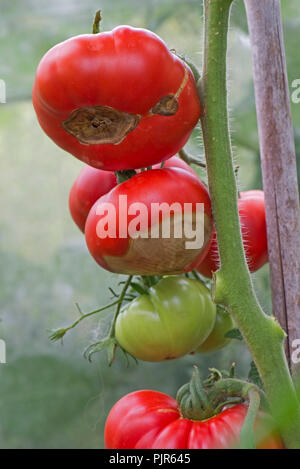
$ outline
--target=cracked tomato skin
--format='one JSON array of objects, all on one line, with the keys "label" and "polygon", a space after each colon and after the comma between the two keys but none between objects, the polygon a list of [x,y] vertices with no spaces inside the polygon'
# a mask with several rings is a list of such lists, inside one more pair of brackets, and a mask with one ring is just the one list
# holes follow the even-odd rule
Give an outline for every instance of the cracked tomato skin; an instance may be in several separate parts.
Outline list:
[{"label": "cracked tomato skin", "polygon": [[[72,186],[69,196],[69,209],[73,220],[82,232],[84,233],[85,223],[90,210],[94,204],[100,197],[108,192],[117,185],[117,179],[114,173],[110,171],[105,171],[86,165],[81,171]],[[167,160],[164,165],[165,168],[170,167],[177,167],[185,170],[196,176],[197,176],[196,172],[186,163],[181,158],[174,156]],[[153,169],[160,169],[160,164],[153,165]]]},{"label": "cracked tomato skin", "polygon": [[[235,405],[223,411],[217,415],[204,421],[194,421],[181,417],[176,400],[169,396],[160,392],[149,390],[143,390],[128,394],[118,401],[111,410],[106,421],[105,430],[105,445],[107,449],[230,449],[238,446],[240,431],[246,415],[247,405]],[[257,445],[257,449],[283,449],[281,438],[274,434],[270,434],[264,440]],[[256,420],[256,426],[267,424],[268,416],[261,412]]]},{"label": "cracked tomato skin", "polygon": [[[259,190],[250,190],[252,191],[241,192],[238,202],[239,215],[240,217],[243,242],[248,265],[250,272],[255,272],[268,262],[268,253],[265,210],[264,193]],[[214,229],[210,248],[207,255],[197,268],[200,273],[208,278],[212,278],[212,273],[218,270],[219,266],[219,255],[215,229]]]},{"label": "cracked tomato skin", "polygon": [[[38,67],[33,88],[33,103],[40,125],[48,136],[59,146],[84,162],[99,169],[112,170],[133,169],[147,167],[167,159],[178,152],[187,141],[200,116],[200,103],[193,74],[189,68],[177,57],[169,51],[165,43],[155,34],[147,30],[134,28],[127,26],[120,26],[111,31],[98,34],[87,34],[71,38],[55,46],[46,53]],[[69,118],[72,111],[93,106],[104,106],[139,117],[139,124],[127,134],[121,143],[82,143],[63,128],[63,123]],[[172,115],[151,114],[150,112],[161,99],[179,92],[177,111]]]},{"label": "cracked tomato skin", "polygon": [[[212,221],[210,198],[206,187],[197,177],[180,168],[175,167],[143,171],[117,186],[97,201],[89,212],[85,227],[86,243],[91,254],[98,264],[110,271],[117,273],[143,275],[157,275],[176,274],[191,270],[197,266],[205,256],[209,248],[212,230]],[[188,240],[184,235],[184,229],[181,237],[163,236],[159,232],[157,237],[152,236],[152,229],[161,229],[162,221],[172,224],[180,223],[180,217],[172,212],[166,213],[156,210],[157,216],[152,215],[154,204],[165,204],[168,210],[175,203],[182,213],[186,202],[191,205],[189,211],[195,218],[198,204],[204,204],[204,239],[199,246],[185,247]],[[141,204],[146,214],[143,218],[143,226],[136,229],[147,236],[136,237],[130,236],[130,227],[137,217],[136,210],[140,211]],[[110,233],[106,226],[113,227],[115,219],[115,228]]]}]

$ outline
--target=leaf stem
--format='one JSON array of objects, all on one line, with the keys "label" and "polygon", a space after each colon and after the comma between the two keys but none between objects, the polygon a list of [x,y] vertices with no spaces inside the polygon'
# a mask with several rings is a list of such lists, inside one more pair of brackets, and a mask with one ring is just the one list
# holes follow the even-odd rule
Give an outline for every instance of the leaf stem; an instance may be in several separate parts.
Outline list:
[{"label": "leaf stem", "polygon": [[113,319],[109,333],[108,337],[113,338],[115,334],[115,327],[116,321],[122,306],[122,304],[125,298],[126,294],[127,291],[131,283],[133,276],[134,275],[129,275],[126,282],[125,283],[118,300],[116,311],[114,315]]},{"label": "leaf stem", "polygon": [[206,164],[202,162],[196,158],[190,155],[183,149],[181,149],[178,153],[181,159],[187,163],[188,165],[194,164],[200,167],[205,168],[206,168]]},{"label": "leaf stem", "polygon": [[91,312],[84,314],[83,314],[71,325],[65,328],[62,328],[54,331],[50,336],[50,340],[55,341],[63,338],[66,333],[70,330],[75,328],[80,322],[87,318],[91,316],[99,313],[109,308],[118,304],[121,300],[119,299],[114,302],[111,303]]}]

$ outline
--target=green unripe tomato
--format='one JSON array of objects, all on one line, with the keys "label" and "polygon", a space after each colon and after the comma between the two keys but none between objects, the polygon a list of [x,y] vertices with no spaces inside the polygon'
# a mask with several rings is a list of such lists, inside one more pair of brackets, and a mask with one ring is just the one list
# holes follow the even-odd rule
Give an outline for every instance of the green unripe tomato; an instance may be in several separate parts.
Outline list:
[{"label": "green unripe tomato", "polygon": [[202,353],[212,353],[217,351],[223,348],[229,344],[231,340],[225,337],[226,334],[235,327],[234,323],[230,314],[223,309],[224,308],[217,307],[216,319],[214,327],[212,331],[209,335],[207,339],[197,348],[197,352]]},{"label": "green unripe tomato", "polygon": [[134,300],[120,312],[116,322],[115,333],[117,341],[125,350],[138,359],[154,362],[178,358],[196,349],[200,344],[204,342],[214,327],[216,312],[216,307],[212,301],[209,290],[199,281],[179,276],[175,277],[165,277],[154,286],[149,289],[148,293],[142,295]]}]

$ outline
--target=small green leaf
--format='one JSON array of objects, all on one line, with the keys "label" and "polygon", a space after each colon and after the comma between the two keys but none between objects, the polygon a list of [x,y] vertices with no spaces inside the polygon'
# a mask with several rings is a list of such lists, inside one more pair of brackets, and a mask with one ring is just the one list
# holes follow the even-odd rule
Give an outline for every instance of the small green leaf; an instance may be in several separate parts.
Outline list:
[{"label": "small green leaf", "polygon": [[242,341],[243,339],[243,337],[239,330],[240,329],[234,328],[226,333],[225,336],[227,338],[234,339]]},{"label": "small green leaf", "polygon": [[248,378],[249,380],[260,388],[263,389],[263,384],[256,366],[253,360],[250,365],[250,370],[248,376]]}]

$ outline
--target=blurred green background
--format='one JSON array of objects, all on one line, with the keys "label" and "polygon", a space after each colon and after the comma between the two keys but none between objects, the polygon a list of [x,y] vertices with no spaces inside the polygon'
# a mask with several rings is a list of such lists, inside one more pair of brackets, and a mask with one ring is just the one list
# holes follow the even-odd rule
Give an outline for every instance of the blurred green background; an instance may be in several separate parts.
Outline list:
[{"label": "blurred green background", "polygon": [[[107,413],[116,400],[131,391],[144,388],[155,389],[175,395],[176,389],[188,379],[193,364],[198,364],[205,375],[209,366],[227,368],[235,360],[241,377],[247,375],[250,361],[246,348],[238,342],[211,356],[191,356],[162,364],[131,363],[129,369],[120,355],[112,367],[108,368],[105,353],[95,355],[92,365],[81,356],[85,347],[106,333],[111,312],[104,317],[87,320],[65,338],[64,345],[50,343],[48,336],[51,329],[70,324],[77,316],[75,302],[86,312],[110,301],[109,286],[116,286],[122,277],[102,271],[89,255],[83,237],[71,220],[68,210],[68,190],[83,164],[56,147],[39,128],[31,103],[31,91],[35,70],[40,59],[49,48],[68,37],[90,31],[95,10],[101,7],[103,14],[102,29],[108,30],[120,24],[125,24],[152,29],[166,41],[169,47],[191,59],[201,68],[203,13],[200,0],[25,0],[1,0],[0,29],[0,78],[5,80],[7,88],[7,104],[0,104],[1,201],[0,210],[0,337],[7,343],[7,365],[0,365],[0,448],[103,448],[103,428]],[[261,188],[261,180],[249,41],[243,3],[239,0],[234,6],[230,33],[229,64],[231,126],[236,162],[240,165],[239,180],[241,189]],[[291,0],[282,3],[289,84],[300,75],[300,56],[298,49],[300,34],[300,5],[298,0]],[[267,311],[271,312],[268,270],[266,266],[253,277],[258,296]],[[297,148],[300,152],[300,105],[292,104]],[[195,155],[201,151],[200,131],[196,130],[188,147]]]}]

